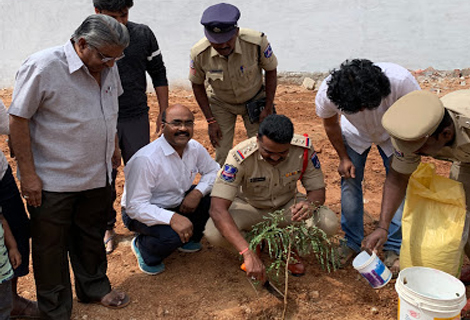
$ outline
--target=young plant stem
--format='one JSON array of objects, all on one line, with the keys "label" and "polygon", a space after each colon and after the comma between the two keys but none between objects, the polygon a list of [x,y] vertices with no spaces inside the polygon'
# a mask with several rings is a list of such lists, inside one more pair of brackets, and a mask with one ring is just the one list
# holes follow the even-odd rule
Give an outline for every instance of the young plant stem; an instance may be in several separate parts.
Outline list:
[{"label": "young plant stem", "polygon": [[289,239],[288,249],[286,262],[285,265],[285,281],[284,300],[284,307],[282,316],[282,320],[286,319],[285,318],[286,313],[287,309],[287,304],[288,284],[288,269],[291,253],[292,236],[290,236]]}]

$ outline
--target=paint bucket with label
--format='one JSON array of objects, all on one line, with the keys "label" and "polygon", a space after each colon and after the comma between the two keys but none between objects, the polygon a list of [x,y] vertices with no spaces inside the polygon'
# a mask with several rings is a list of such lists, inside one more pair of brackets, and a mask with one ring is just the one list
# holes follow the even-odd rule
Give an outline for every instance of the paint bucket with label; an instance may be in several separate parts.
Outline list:
[{"label": "paint bucket with label", "polygon": [[392,275],[390,271],[376,255],[374,251],[371,256],[365,251],[363,251],[357,255],[352,264],[355,269],[365,278],[374,289],[380,288],[386,285],[390,280]]},{"label": "paint bucket with label", "polygon": [[461,319],[460,314],[462,309],[466,304],[466,290],[464,284],[458,279],[442,271],[425,267],[410,267],[401,271],[396,282],[395,287],[399,297],[398,304],[398,320],[416,319],[423,320],[452,320]]}]

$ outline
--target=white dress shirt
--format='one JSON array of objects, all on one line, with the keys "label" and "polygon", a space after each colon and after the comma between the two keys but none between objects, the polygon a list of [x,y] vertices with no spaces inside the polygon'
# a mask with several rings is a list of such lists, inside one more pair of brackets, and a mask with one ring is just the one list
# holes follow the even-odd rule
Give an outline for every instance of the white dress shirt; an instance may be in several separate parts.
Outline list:
[{"label": "white dress shirt", "polygon": [[394,102],[403,96],[415,90],[420,90],[419,84],[410,72],[401,66],[391,63],[382,62],[373,64],[380,67],[389,80],[391,88],[391,92],[381,103],[378,108],[371,110],[366,110],[358,112],[354,114],[344,114],[338,108],[327,96],[328,82],[332,76],[330,74],[322,83],[316,96],[315,102],[317,115],[322,118],[328,118],[332,117],[336,114],[341,114],[341,125],[342,133],[350,147],[360,155],[374,143],[380,147],[389,158],[393,153],[393,147],[391,143],[390,137],[381,124],[381,120],[383,115]]},{"label": "white dress shirt", "polygon": [[189,141],[181,158],[163,136],[138,151],[130,160],[124,170],[126,182],[121,203],[129,217],[149,226],[160,224],[169,224],[174,212],[166,209],[179,206],[193,183],[197,173],[201,175],[200,180],[196,187],[204,196],[210,193],[220,166],[211,157],[208,152],[201,144],[194,140]]}]

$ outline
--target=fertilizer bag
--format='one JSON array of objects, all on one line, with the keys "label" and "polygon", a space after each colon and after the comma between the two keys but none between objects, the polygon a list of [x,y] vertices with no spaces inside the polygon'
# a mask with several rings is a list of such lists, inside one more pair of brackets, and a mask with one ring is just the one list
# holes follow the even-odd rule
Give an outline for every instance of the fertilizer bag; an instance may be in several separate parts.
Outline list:
[{"label": "fertilizer bag", "polygon": [[419,266],[434,268],[448,273],[454,276],[459,277],[463,256],[463,248],[465,244],[462,240],[462,236],[466,217],[465,195],[462,183],[435,174],[435,165],[422,163],[411,176],[408,185],[402,221],[402,231],[403,237],[400,255],[400,266],[402,270],[408,267]]}]

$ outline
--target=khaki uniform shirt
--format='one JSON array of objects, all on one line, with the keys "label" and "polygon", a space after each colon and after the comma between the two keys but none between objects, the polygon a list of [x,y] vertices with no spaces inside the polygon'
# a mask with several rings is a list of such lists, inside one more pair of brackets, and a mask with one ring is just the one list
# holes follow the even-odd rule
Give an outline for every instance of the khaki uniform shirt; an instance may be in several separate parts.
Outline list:
[{"label": "khaki uniform shirt", "polygon": [[324,178],[317,155],[313,148],[310,139],[299,135],[294,135],[287,158],[276,166],[272,166],[264,160],[258,150],[257,138],[253,137],[241,143],[230,151],[225,164],[219,172],[214,185],[211,196],[233,201],[235,197],[239,197],[254,207],[260,209],[278,208],[283,206],[296,196],[297,190],[297,184],[303,167],[304,157],[304,150],[308,150],[308,160],[306,169],[301,180],[302,184],[307,191],[311,191],[324,188]]},{"label": "khaki uniform shirt", "polygon": [[[434,157],[437,159],[446,160],[454,162],[470,163],[470,90],[468,90],[468,99],[450,100],[446,103],[443,101],[446,108],[449,112],[455,127],[455,139],[453,144],[440,150],[438,154]],[[416,154],[405,154],[399,151],[395,151],[392,161],[392,168],[399,173],[410,174],[417,168],[420,162],[420,156]]]},{"label": "khaki uniform shirt", "polygon": [[205,38],[196,43],[191,50],[191,59],[189,80],[195,84],[203,84],[206,78],[209,84],[208,97],[215,96],[222,101],[231,104],[241,104],[250,100],[262,89],[263,79],[262,69],[269,71],[273,70],[277,68],[277,59],[273,52],[266,36],[262,33],[249,29],[245,29],[241,28],[235,43],[234,52],[227,57],[218,54],[216,50],[212,48],[210,42]]}]

